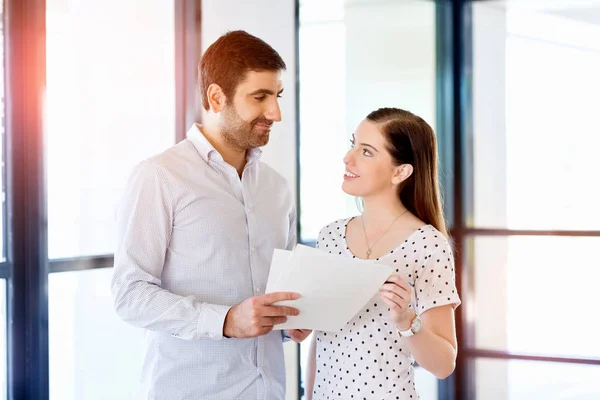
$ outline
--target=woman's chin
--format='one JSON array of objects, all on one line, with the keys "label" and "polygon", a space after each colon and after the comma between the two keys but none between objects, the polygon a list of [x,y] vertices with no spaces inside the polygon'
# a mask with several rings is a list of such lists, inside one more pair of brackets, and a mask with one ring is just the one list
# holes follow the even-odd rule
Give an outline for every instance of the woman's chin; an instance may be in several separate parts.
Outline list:
[{"label": "woman's chin", "polygon": [[342,189],[346,194],[357,197],[361,197],[362,196],[362,192],[352,187],[352,185],[348,183],[350,182],[344,181],[342,184]]}]

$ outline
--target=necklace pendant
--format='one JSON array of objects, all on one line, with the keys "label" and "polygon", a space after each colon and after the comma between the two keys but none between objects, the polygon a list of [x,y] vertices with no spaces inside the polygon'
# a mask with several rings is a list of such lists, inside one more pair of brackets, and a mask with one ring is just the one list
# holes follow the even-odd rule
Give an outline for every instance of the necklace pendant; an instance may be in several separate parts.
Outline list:
[{"label": "necklace pendant", "polygon": [[371,257],[370,256],[372,252],[371,248],[370,250],[369,248],[366,252],[367,259]]}]

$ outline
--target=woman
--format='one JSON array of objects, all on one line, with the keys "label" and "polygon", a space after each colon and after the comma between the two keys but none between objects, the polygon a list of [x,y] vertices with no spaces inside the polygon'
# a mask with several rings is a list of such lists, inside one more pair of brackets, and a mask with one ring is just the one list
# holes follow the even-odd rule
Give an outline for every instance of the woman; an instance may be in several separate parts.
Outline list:
[{"label": "woman", "polygon": [[339,332],[315,332],[311,343],[307,381],[308,399],[418,399],[414,384],[413,360],[442,380],[454,371],[457,349],[453,310],[460,304],[454,281],[454,264],[443,215],[438,186],[436,140],[432,128],[421,118],[401,109],[383,108],[373,112],[360,124],[351,141],[352,147],[344,158],[346,169],[342,188],[346,193],[364,199],[364,211],[360,216],[334,222],[322,229],[318,238],[317,248],[352,258],[370,259],[393,267],[395,271],[362,310]]}]

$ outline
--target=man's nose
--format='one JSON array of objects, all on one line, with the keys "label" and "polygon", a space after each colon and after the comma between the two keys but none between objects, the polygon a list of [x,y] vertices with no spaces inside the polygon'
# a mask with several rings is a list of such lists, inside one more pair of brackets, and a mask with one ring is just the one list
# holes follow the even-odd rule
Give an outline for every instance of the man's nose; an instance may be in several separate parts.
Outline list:
[{"label": "man's nose", "polygon": [[282,118],[281,117],[281,113],[279,104],[277,100],[275,100],[271,105],[267,111],[265,115],[266,118],[272,121],[276,122],[280,122]]}]

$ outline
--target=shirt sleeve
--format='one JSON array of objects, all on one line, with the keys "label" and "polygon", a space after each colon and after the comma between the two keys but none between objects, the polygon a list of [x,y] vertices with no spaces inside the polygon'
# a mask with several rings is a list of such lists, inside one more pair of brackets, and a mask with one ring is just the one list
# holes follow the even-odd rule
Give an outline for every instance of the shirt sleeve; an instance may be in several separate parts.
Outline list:
[{"label": "shirt sleeve", "polygon": [[286,250],[293,250],[297,242],[297,214],[295,209],[292,205],[292,209],[289,214],[289,228],[288,239],[286,247]]},{"label": "shirt sleeve", "polygon": [[214,339],[222,339],[224,321],[230,306],[205,303],[196,296],[181,296],[161,288],[161,279],[164,262],[172,231],[174,210],[174,202],[166,182],[163,168],[149,160],[136,167],[129,181],[123,197],[118,214],[118,243],[114,258],[114,268],[111,286],[115,310],[122,319],[135,326],[169,334],[185,340]]},{"label": "shirt sleeve", "polygon": [[416,301],[416,311],[419,315],[431,308],[452,304],[455,309],[461,304],[456,288],[455,278],[454,259],[450,245],[445,238],[439,237],[435,242],[431,244],[433,251],[427,254],[423,263],[417,266],[416,276],[414,289]]}]

